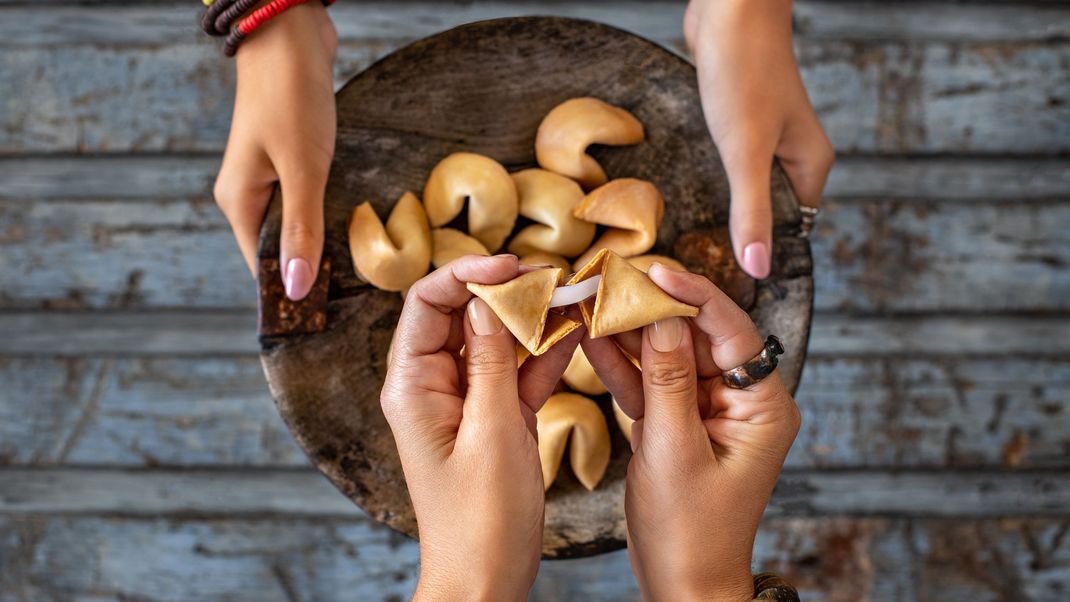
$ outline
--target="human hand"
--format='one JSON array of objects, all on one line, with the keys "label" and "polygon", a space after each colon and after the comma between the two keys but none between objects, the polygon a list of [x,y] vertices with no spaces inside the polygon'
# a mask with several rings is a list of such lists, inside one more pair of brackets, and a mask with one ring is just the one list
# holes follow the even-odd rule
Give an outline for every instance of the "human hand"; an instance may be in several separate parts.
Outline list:
[{"label": "human hand", "polygon": [[835,154],[811,105],[799,73],[792,46],[791,0],[691,0],[684,18],[684,35],[696,64],[703,109],[707,124],[726,168],[731,190],[730,228],[735,256],[745,271],[759,280],[770,274],[772,247],[771,170],[774,156],[779,160],[801,205],[817,208]]},{"label": "human hand", "polygon": [[581,336],[581,328],[542,355],[529,358],[518,371],[515,339],[485,302],[468,292],[466,282],[496,284],[513,279],[522,271],[515,256],[467,256],[449,263],[417,282],[409,289],[393,342],[393,351],[380,402],[396,441],[419,528],[421,567],[415,598],[524,600],[535,578],[542,549],[544,492],[536,435],[536,414],[562,375]]},{"label": "human hand", "polygon": [[695,319],[669,318],[617,339],[627,352],[640,359],[643,372],[637,371],[611,338],[584,339],[583,350],[622,409],[636,420],[632,429],[633,456],[628,467],[625,503],[630,558],[645,599],[676,599],[752,600],[751,556],[755,533],[783,462],[800,426],[800,413],[777,371],[747,389],[731,389],[721,380],[721,372],[747,362],[762,349],[763,342],[748,315],[706,278],[654,265],[649,272],[651,279],[674,298],[701,308]]},{"label": "human hand", "polygon": [[335,143],[336,117],[332,69],[337,35],[324,7],[318,3],[306,3],[292,7],[266,23],[240,45],[237,55],[237,88],[230,135],[214,190],[215,198],[233,230],[241,252],[251,272],[255,273],[255,258],[260,228],[277,181],[282,188],[283,208],[280,262],[287,296],[295,300],[305,298],[315,280],[323,248],[323,195]]}]

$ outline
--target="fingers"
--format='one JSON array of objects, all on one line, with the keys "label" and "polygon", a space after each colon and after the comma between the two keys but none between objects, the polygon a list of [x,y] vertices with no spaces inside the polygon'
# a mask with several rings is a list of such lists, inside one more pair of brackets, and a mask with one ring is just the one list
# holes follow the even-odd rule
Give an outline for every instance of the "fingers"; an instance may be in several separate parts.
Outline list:
[{"label": "fingers", "polygon": [[476,416],[478,423],[510,416],[516,418],[521,417],[517,394],[518,386],[518,376],[515,340],[487,303],[476,296],[468,302],[466,313],[466,351],[465,358],[468,389],[465,404],[465,416]]},{"label": "fingers", "polygon": [[287,296],[293,300],[303,299],[310,291],[318,273],[323,248],[324,216],[323,204],[327,173],[326,169],[288,169],[279,173],[283,205],[282,226],[280,244],[280,264],[283,270],[283,279]]},{"label": "fingers", "polygon": [[251,273],[255,277],[255,264],[260,228],[275,185],[275,173],[270,163],[259,147],[247,139],[231,135],[222,165],[213,190],[215,201],[230,224],[242,255]]},{"label": "fingers", "polygon": [[812,207],[819,205],[824,187],[835,158],[835,152],[817,117],[809,103],[805,103],[805,108],[798,111],[798,115],[789,120],[785,128],[780,144],[776,151],[776,155],[791,183],[792,188],[800,204]]},{"label": "fingers", "polygon": [[556,387],[585,331],[579,327],[562,340],[558,342],[542,355],[529,358],[519,370],[518,391],[520,399],[532,412],[538,412]]},{"label": "fingers", "polygon": [[773,153],[749,148],[724,148],[722,153],[731,189],[730,228],[732,243],[736,257],[743,269],[754,278],[763,279],[769,275],[771,267],[772,233],[773,222],[770,195],[770,184]]},{"label": "fingers", "polygon": [[668,294],[681,301],[699,307],[699,314],[692,321],[709,339],[712,359],[721,371],[731,369],[747,361],[760,352],[763,344],[755,326],[746,313],[715,285],[707,279],[698,275],[673,271],[656,266],[648,273],[652,280]]},{"label": "fingers", "polygon": [[634,419],[642,417],[644,413],[644,399],[641,373],[624,354],[610,336],[593,339],[585,335],[581,343],[584,353],[600,378],[626,415]]},{"label": "fingers", "polygon": [[641,362],[643,386],[645,396],[644,421],[644,437],[648,440],[655,435],[664,441],[670,441],[675,444],[707,440],[698,409],[698,385],[691,333],[684,318],[671,317],[645,327]]},{"label": "fingers", "polygon": [[510,254],[492,257],[466,256],[453,261],[418,281],[410,289],[396,330],[392,365],[398,366],[408,365],[411,358],[438,353],[445,348],[451,336],[455,314],[464,308],[472,296],[466,287],[466,283],[495,284],[505,282],[517,276],[518,259]]}]

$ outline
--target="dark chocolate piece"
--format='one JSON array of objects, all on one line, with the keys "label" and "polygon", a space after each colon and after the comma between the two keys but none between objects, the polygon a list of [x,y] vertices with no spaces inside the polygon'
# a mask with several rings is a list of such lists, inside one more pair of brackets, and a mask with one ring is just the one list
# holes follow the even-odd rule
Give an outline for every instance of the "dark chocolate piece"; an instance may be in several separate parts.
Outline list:
[{"label": "dark chocolate piece", "polygon": [[258,336],[263,337],[317,333],[325,330],[327,319],[327,303],[330,269],[330,259],[324,259],[316,279],[308,295],[300,301],[293,301],[287,297],[282,277],[279,260],[275,258],[259,258],[258,263],[258,287],[260,294],[258,310]]}]

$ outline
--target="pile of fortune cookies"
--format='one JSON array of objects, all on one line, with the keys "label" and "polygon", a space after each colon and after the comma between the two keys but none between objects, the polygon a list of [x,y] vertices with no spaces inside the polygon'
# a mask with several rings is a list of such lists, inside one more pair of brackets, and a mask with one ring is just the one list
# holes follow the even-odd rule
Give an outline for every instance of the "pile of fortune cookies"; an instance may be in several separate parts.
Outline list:
[{"label": "pile of fortune cookies", "polygon": [[[361,279],[382,290],[403,293],[428,272],[464,255],[489,255],[503,247],[533,269],[502,285],[467,284],[470,291],[488,304],[518,341],[518,363],[544,352],[581,325],[558,309],[576,303],[591,338],[629,331],[671,316],[696,316],[698,309],[669,297],[644,274],[654,262],[683,272],[687,268],[670,257],[645,254],[654,246],[665,202],[652,182],[631,178],[611,179],[587,150],[590,145],[633,145],[644,141],[644,127],[630,112],[591,97],[569,99],[551,110],[540,123],[534,140],[538,167],[511,173],[492,158],[469,152],[456,152],[442,159],[429,173],[421,200],[409,191],[400,196],[384,225],[368,201],[354,208],[348,224],[348,240],[354,268]],[[591,397],[608,393],[579,346],[561,378],[567,390],[553,394],[537,414],[539,450],[546,489],[554,483],[567,447],[572,473],[590,491],[602,480],[610,459],[610,435],[604,413]],[[615,418],[625,437],[630,440],[632,420],[613,402]],[[532,222],[513,233],[520,215]],[[465,220],[467,231],[449,225]]]}]

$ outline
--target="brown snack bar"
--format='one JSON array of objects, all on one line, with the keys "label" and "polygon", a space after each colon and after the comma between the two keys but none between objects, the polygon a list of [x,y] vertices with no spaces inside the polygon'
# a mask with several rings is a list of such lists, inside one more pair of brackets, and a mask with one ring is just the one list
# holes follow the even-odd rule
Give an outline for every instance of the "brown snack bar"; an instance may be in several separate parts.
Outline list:
[{"label": "brown snack bar", "polygon": [[330,261],[324,257],[316,279],[308,295],[300,301],[293,301],[286,296],[279,260],[275,258],[258,258],[258,287],[260,294],[258,306],[258,336],[263,337],[316,333],[325,330],[327,321],[327,302],[330,274]]}]

